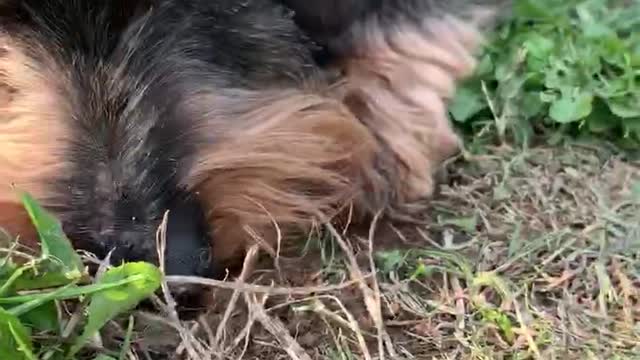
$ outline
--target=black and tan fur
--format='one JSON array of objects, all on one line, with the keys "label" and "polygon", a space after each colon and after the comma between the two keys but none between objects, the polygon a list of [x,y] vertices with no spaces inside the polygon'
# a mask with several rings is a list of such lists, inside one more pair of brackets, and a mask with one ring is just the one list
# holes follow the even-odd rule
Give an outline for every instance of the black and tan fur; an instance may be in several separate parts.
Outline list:
[{"label": "black and tan fur", "polygon": [[[431,194],[433,187],[432,174],[442,161],[458,151],[460,143],[447,120],[445,104],[454,91],[456,82],[473,71],[482,27],[493,9],[478,1],[459,6],[431,0],[345,1],[336,25],[325,26],[322,11],[296,1],[247,0],[135,1],[115,0],[0,0],[0,225],[27,239],[33,234],[17,202],[14,187],[30,192],[60,217],[75,246],[102,255],[115,248],[113,259],[156,261],[155,232],[165,212],[169,209],[168,272],[214,276],[217,271],[239,259],[249,244],[259,238],[266,246],[275,245],[276,224],[285,235],[307,229],[313,221],[331,219],[352,203],[361,214],[396,208]],[[330,63],[319,67],[314,52],[320,45]]]}]

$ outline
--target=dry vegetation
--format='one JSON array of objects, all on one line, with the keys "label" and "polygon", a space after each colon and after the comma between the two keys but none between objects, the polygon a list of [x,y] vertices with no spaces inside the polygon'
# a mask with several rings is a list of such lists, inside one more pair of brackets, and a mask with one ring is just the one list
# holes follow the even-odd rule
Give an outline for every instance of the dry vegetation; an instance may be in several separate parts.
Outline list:
[{"label": "dry vegetation", "polygon": [[[501,148],[458,162],[434,203],[425,224],[397,225],[376,221],[369,230],[341,232],[332,228],[308,241],[302,258],[281,256],[273,267],[273,261],[259,262],[252,278],[228,284],[213,283],[215,307],[198,319],[178,324],[163,314],[137,311],[132,341],[140,359],[159,358],[154,351],[169,352],[168,359],[174,358],[175,350],[187,359],[596,359],[634,359],[640,355],[640,167],[602,147],[582,144],[520,151]],[[118,328],[113,323],[103,335],[117,340]]]}]

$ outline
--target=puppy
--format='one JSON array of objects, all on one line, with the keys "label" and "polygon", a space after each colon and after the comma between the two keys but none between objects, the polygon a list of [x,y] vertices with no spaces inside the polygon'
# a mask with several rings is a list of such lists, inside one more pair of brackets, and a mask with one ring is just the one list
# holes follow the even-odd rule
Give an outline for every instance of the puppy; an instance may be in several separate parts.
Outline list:
[{"label": "puppy", "polygon": [[[273,248],[281,233],[286,237],[308,230],[314,220],[330,221],[351,203],[362,214],[395,208],[429,195],[433,188],[432,173],[440,162],[458,150],[459,140],[448,124],[444,103],[453,94],[455,82],[472,71],[482,23],[489,16],[486,8],[474,2],[459,7],[435,0],[318,2],[307,8],[300,1],[176,0],[1,0],[0,11],[0,225],[27,241],[35,236],[18,203],[15,189],[29,192],[59,217],[75,247],[103,256],[112,251],[112,262],[143,260],[158,263],[155,232],[168,210],[166,273],[218,277],[225,268],[239,262],[248,246],[258,240],[266,249]],[[328,67],[320,66],[313,53],[319,46],[325,50]],[[334,24],[326,25],[327,13],[345,4]],[[334,78],[331,69],[340,71]]]}]

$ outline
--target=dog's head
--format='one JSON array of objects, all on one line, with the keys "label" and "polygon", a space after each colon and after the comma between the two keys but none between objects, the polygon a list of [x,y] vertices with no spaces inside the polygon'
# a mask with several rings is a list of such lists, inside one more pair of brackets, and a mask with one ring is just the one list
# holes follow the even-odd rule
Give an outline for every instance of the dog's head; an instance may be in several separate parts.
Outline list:
[{"label": "dog's head", "polygon": [[[112,263],[140,260],[158,263],[157,232],[167,213],[165,262],[167,274],[208,276],[212,275],[210,246],[212,233],[200,200],[195,190],[184,187],[184,180],[193,162],[193,138],[185,133],[183,119],[175,116],[168,101],[157,99],[163,94],[145,94],[148,90],[126,77],[117,78],[118,69],[101,64],[88,64],[71,69],[61,66],[53,51],[32,38],[27,42],[23,36],[7,36],[0,33],[0,177],[3,182],[0,192],[0,225],[26,241],[35,235],[18,204],[17,190],[29,192],[60,218],[65,231],[77,247],[89,251],[102,258],[111,252]],[[167,106],[152,105],[145,97]]]}]

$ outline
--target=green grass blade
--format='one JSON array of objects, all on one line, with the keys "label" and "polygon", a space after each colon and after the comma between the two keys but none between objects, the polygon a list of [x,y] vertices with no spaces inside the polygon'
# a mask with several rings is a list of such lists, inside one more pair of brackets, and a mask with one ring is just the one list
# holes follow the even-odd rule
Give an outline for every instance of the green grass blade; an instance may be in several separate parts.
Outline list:
[{"label": "green grass blade", "polygon": [[33,347],[29,331],[20,321],[16,316],[1,308],[0,309],[0,352],[2,359],[21,360],[36,360],[36,358],[33,354]]},{"label": "green grass blade", "polygon": [[23,205],[27,211],[32,222],[37,230],[41,243],[42,255],[45,257],[52,257],[62,262],[66,269],[66,275],[71,278],[76,278],[80,277],[83,268],[83,264],[79,256],[74,249],[71,243],[64,233],[60,221],[39,205],[33,197],[27,193],[23,193],[21,197]]}]

